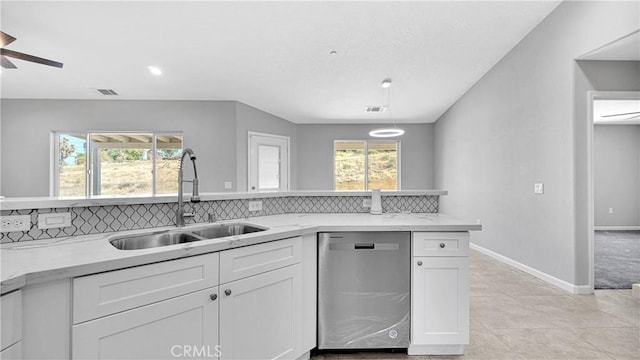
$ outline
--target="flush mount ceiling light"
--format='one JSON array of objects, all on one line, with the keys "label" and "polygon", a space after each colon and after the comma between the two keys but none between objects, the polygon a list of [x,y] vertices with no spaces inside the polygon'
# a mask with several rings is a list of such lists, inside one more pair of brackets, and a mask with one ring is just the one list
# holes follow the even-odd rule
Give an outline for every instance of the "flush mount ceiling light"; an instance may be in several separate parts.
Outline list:
[{"label": "flush mount ceiling light", "polygon": [[[369,132],[369,136],[374,137],[380,137],[384,138],[389,137],[395,137],[400,136],[404,134],[404,130],[396,127],[395,121],[392,117],[393,123],[393,128],[381,128],[372,130]],[[387,104],[379,108],[384,108],[384,111],[391,113],[390,100],[390,89],[392,82],[390,78],[382,80],[381,86],[384,92],[386,89],[387,100]]]},{"label": "flush mount ceiling light", "polygon": [[162,69],[158,67],[154,66],[148,66],[148,68],[149,72],[153,75],[158,76],[162,75]]}]

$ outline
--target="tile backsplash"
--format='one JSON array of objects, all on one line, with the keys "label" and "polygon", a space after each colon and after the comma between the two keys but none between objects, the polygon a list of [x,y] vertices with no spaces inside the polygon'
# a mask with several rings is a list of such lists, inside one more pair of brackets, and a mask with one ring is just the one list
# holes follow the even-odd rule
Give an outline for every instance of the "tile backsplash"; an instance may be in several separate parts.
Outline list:
[{"label": "tile backsplash", "polygon": [[[18,215],[31,215],[30,231],[1,233],[0,243],[34,240],[149,228],[174,225],[177,203],[154,203],[152,204],[115,205],[78,207],[13,210],[2,210],[1,216]],[[225,220],[291,213],[367,213],[370,209],[362,207],[363,196],[293,196],[253,199],[220,200],[186,203],[185,210],[195,213],[195,219],[186,222],[206,222],[209,213],[213,213],[216,220]],[[438,213],[439,195],[401,196],[386,196],[382,195],[382,207],[384,212]],[[71,226],[63,228],[38,229],[36,222],[39,213],[71,212]],[[262,200],[262,211],[248,212],[248,201]]]}]

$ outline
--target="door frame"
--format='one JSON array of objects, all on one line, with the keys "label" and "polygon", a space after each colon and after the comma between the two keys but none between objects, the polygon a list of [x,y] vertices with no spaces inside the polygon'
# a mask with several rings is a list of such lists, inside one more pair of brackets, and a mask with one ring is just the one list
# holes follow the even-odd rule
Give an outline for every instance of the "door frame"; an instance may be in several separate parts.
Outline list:
[{"label": "door frame", "polygon": [[274,134],[251,131],[248,131],[247,144],[247,182],[246,184],[247,192],[259,192],[257,191],[251,191],[251,178],[252,173],[251,166],[251,136],[257,136],[271,138],[281,140],[286,140],[287,146],[286,156],[287,162],[287,184],[286,189],[281,191],[290,191],[291,181],[291,170],[290,155],[291,149],[289,136]]},{"label": "door frame", "polygon": [[587,202],[588,220],[588,227],[589,287],[592,294],[595,289],[595,261],[594,244],[595,218],[595,203],[594,180],[593,148],[594,138],[594,121],[593,104],[594,100],[640,100],[640,91],[600,91],[592,90],[587,92],[588,102],[587,119],[588,123],[587,130],[587,170],[588,174],[587,178],[588,194]]}]

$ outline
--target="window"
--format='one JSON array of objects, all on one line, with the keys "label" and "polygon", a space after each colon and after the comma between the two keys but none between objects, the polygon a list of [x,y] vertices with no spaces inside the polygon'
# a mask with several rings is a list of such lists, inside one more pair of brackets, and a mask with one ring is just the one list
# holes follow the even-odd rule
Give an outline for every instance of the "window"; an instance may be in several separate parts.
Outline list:
[{"label": "window", "polygon": [[335,140],[334,145],[334,190],[367,190],[371,189],[394,190],[399,190],[399,153],[400,143],[396,141],[351,141]]},{"label": "window", "polygon": [[183,138],[181,133],[121,132],[66,133],[58,132],[54,134],[54,146],[55,170],[53,191],[54,195],[63,197],[101,195],[149,195],[177,193],[177,181],[179,161],[182,151]]}]

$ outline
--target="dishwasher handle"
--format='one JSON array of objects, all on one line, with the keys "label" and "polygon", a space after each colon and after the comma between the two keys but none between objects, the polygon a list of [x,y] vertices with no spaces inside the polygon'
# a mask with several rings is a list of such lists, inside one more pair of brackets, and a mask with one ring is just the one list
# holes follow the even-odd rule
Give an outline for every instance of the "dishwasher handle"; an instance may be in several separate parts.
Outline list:
[{"label": "dishwasher handle", "polygon": [[400,247],[398,243],[375,242],[373,243],[330,243],[328,247],[330,251],[352,251],[359,250],[382,251],[389,251],[400,250]]},{"label": "dishwasher handle", "polygon": [[375,244],[373,243],[358,243],[354,244],[354,250],[366,249],[371,250],[375,249]]}]

